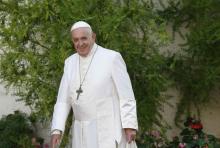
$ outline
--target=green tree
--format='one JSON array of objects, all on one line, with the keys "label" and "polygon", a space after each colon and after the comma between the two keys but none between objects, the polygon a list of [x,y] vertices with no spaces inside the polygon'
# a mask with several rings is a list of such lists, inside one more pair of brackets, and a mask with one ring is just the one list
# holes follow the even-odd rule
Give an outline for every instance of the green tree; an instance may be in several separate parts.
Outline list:
[{"label": "green tree", "polygon": [[17,1],[11,0],[6,1],[0,0],[0,17],[1,21],[0,25],[1,58],[0,69],[0,77],[7,87],[11,87],[15,89],[15,95],[19,96],[21,100],[25,101],[26,105],[30,106],[37,117],[43,119],[49,119],[51,115],[56,98],[57,91],[62,74],[64,59],[74,52],[70,37],[70,28],[73,22],[80,20],[84,20],[91,24],[97,35],[97,43],[105,47],[116,50],[121,52],[126,61],[129,73],[132,80],[134,90],[138,105],[138,115],[140,126],[140,132],[149,128],[154,124],[161,125],[160,118],[159,108],[164,99],[159,93],[165,89],[166,83],[166,78],[163,74],[165,63],[164,57],[159,54],[159,49],[165,42],[167,38],[164,28],[164,22],[156,13],[149,2],[138,0],[120,0],[122,1],[112,0],[67,0],[63,1],[59,0],[43,0],[39,1],[27,0],[21,0]]}]

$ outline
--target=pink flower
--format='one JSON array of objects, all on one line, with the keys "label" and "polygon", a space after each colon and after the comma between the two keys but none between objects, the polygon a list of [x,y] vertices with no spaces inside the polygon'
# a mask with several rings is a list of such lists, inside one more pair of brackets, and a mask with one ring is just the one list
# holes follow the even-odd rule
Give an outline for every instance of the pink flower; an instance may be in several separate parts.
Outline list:
[{"label": "pink flower", "polygon": [[186,148],[186,143],[179,143],[179,144],[178,148]]}]

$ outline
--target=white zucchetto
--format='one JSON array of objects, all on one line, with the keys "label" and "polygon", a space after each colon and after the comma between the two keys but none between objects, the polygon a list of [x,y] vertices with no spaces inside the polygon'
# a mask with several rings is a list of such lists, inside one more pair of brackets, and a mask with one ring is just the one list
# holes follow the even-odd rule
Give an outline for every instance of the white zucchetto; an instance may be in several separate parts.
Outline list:
[{"label": "white zucchetto", "polygon": [[74,23],[71,28],[71,32],[76,29],[83,27],[86,27],[91,29],[91,26],[87,23],[83,21],[79,21],[75,23]]}]

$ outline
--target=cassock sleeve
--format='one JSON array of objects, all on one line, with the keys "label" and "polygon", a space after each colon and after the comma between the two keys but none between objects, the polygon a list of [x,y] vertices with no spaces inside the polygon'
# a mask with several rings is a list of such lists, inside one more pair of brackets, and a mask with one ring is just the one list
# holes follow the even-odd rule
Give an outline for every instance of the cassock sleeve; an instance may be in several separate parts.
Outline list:
[{"label": "cassock sleeve", "polygon": [[118,94],[120,105],[120,112],[122,124],[122,128],[127,128],[138,129],[137,117],[136,108],[136,102],[133,91],[131,83],[127,70],[126,65],[120,53],[116,53],[116,56],[114,57],[112,69],[112,77]]},{"label": "cassock sleeve", "polygon": [[68,80],[67,69],[67,65],[65,61],[64,72],[64,74],[63,74],[59,88],[56,104],[55,103],[54,109],[52,123],[51,131],[58,130],[62,131],[63,134],[65,129],[65,124],[69,113],[71,108],[71,105],[69,101],[69,95]]}]

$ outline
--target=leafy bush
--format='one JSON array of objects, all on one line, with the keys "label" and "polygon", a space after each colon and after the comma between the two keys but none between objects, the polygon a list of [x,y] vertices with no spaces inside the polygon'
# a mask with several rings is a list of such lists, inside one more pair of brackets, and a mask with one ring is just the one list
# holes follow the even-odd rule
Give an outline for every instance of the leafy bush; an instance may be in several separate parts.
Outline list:
[{"label": "leafy bush", "polygon": [[15,111],[14,114],[10,114],[6,116],[1,118],[0,123],[0,148],[24,148],[28,147],[30,148],[32,144],[31,142],[31,138],[32,138],[34,132],[32,124],[29,119],[29,117],[25,114],[18,111]]},{"label": "leafy bush", "polygon": [[185,147],[194,148],[208,148],[206,147],[213,148],[219,148],[220,146],[219,139],[218,139],[212,135],[207,134],[202,131],[203,127],[203,126],[200,120],[196,120],[195,118],[190,117],[189,116],[184,124],[185,127],[180,134],[182,139],[182,143],[181,141],[179,145],[185,145]]}]

